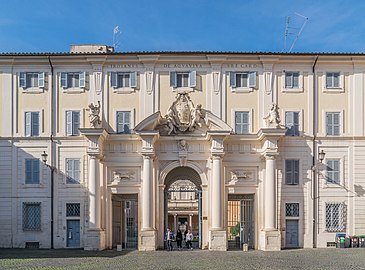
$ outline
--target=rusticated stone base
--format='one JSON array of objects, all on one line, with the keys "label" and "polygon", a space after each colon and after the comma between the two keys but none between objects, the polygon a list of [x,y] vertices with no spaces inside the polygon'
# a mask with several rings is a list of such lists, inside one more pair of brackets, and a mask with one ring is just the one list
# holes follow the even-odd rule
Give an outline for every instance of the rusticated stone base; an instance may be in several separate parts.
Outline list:
[{"label": "rusticated stone base", "polygon": [[261,231],[260,234],[260,242],[259,249],[265,251],[277,251],[281,250],[281,232],[276,230],[272,230],[274,231]]},{"label": "rusticated stone base", "polygon": [[157,249],[157,232],[154,230],[145,230],[147,231],[142,231],[140,232],[140,236],[139,251],[153,251]]},{"label": "rusticated stone base", "polygon": [[104,250],[105,248],[105,231],[100,229],[89,229],[86,231],[84,245],[84,250]]},{"label": "rusticated stone base", "polygon": [[209,233],[209,250],[218,251],[226,251],[227,249],[227,234],[226,230],[210,230]]}]

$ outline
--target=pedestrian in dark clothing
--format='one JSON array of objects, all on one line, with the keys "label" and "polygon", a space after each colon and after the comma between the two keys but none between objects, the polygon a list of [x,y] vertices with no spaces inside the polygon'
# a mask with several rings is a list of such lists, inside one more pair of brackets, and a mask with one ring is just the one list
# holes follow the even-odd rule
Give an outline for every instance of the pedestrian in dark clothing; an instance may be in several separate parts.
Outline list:
[{"label": "pedestrian in dark clothing", "polygon": [[180,229],[178,229],[176,234],[177,248],[182,249],[182,240],[183,238],[182,233]]}]

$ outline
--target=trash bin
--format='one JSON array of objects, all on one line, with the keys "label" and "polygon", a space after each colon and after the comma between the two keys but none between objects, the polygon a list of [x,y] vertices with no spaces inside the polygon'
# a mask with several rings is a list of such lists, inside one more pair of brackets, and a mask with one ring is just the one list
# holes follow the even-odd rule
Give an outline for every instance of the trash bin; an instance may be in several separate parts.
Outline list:
[{"label": "trash bin", "polygon": [[337,233],[335,239],[336,244],[336,248],[345,248],[346,240],[346,234]]},{"label": "trash bin", "polygon": [[359,247],[364,248],[365,248],[365,235],[361,235],[363,236],[359,236]]},{"label": "trash bin", "polygon": [[351,248],[358,248],[359,246],[359,237],[355,236],[352,236],[351,239]]}]

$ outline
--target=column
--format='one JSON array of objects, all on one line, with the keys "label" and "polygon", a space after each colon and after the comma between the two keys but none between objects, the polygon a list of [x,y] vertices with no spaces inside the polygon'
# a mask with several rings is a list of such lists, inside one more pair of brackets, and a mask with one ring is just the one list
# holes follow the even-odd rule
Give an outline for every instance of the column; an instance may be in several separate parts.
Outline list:
[{"label": "column", "polygon": [[189,216],[189,227],[191,231],[192,229],[192,219],[193,215],[191,213]]},{"label": "column", "polygon": [[211,197],[212,207],[211,211],[212,221],[211,219],[212,228],[217,229],[223,228],[222,227],[222,204],[223,206],[222,199],[222,179],[221,181],[222,173],[222,159],[220,155],[214,155],[212,158],[213,161],[212,166],[212,199]]},{"label": "column", "polygon": [[171,230],[175,232],[176,235],[177,229],[177,214],[174,214],[174,228],[172,229],[171,227]]},{"label": "column", "polygon": [[96,157],[95,155],[89,155],[89,228],[93,229],[97,229],[100,228],[100,204],[99,177],[97,176]]},{"label": "column", "polygon": [[267,156],[269,155],[265,156],[266,162],[265,188],[265,206],[264,204],[265,210],[265,230],[274,230],[275,228],[276,213],[275,188],[275,156]]},{"label": "column", "polygon": [[153,229],[152,222],[152,208],[153,204],[152,200],[153,198],[152,193],[152,183],[153,179],[152,174],[152,157],[148,155],[143,155],[143,168],[142,191],[142,230],[151,230]]}]

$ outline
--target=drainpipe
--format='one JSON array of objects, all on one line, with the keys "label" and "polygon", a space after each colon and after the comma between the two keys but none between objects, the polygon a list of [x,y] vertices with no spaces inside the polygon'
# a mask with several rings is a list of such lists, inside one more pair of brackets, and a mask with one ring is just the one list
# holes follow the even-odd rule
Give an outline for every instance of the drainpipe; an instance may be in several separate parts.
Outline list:
[{"label": "drainpipe", "polygon": [[50,101],[51,99],[50,106],[50,117],[49,121],[50,125],[49,124],[50,132],[50,154],[49,152],[50,160],[50,164],[51,180],[50,178],[51,184],[50,182],[51,203],[50,207],[51,213],[51,240],[51,249],[55,248],[54,247],[54,174],[55,170],[54,161],[54,143],[53,139],[54,123],[53,119],[54,115],[53,88],[53,79],[54,71],[50,55],[48,55],[48,60],[50,65],[51,71],[51,81],[50,79],[48,90],[49,88]]},{"label": "drainpipe", "polygon": [[317,219],[317,200],[318,198],[316,197],[317,191],[317,174],[315,169],[317,152],[316,149],[317,144],[316,143],[316,138],[318,130],[317,131],[318,114],[317,112],[318,108],[317,89],[317,85],[316,78],[315,69],[319,56],[317,54],[314,62],[312,66],[313,78],[313,124],[313,137],[312,146],[313,150],[312,165],[312,188],[313,210],[313,222],[312,226],[313,234],[313,248],[317,248],[317,233],[316,229]]}]

